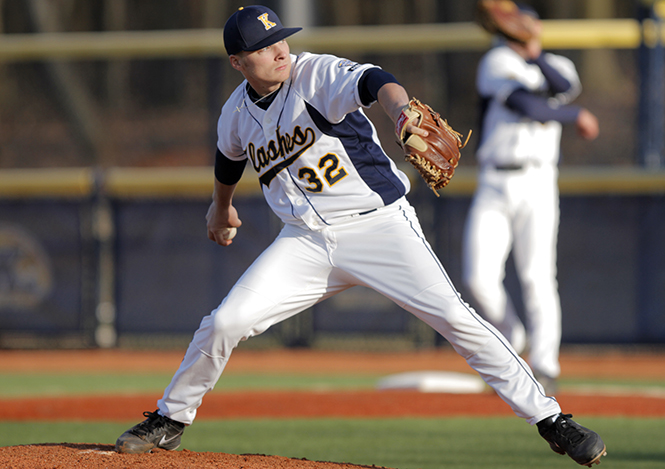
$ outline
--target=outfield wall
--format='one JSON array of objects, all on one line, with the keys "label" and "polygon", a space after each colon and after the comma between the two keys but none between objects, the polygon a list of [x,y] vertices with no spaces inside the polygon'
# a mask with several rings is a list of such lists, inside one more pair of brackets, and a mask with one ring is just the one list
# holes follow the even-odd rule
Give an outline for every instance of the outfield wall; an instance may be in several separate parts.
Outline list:
[{"label": "outfield wall", "polygon": [[[220,302],[233,283],[276,235],[281,226],[265,203],[251,174],[242,180],[235,202],[244,224],[232,246],[224,249],[207,240],[204,220],[211,192],[212,167],[135,169],[7,170],[0,172],[0,347],[62,346],[66,347],[150,344],[167,346],[175,340],[188,340],[202,318]],[[559,243],[559,279],[564,318],[563,337],[564,343],[656,343],[665,341],[665,236],[665,172],[617,168],[563,168],[561,178],[561,225]],[[431,346],[442,342],[392,303],[373,292],[358,287],[333,298],[266,334],[266,344],[325,346],[354,339],[357,347],[391,338],[402,347]],[[475,183],[475,170],[462,168],[438,199],[416,179],[411,199],[418,209],[424,229],[451,276],[460,289],[460,252],[462,229]],[[520,291],[511,268],[506,283],[515,295]]]}]

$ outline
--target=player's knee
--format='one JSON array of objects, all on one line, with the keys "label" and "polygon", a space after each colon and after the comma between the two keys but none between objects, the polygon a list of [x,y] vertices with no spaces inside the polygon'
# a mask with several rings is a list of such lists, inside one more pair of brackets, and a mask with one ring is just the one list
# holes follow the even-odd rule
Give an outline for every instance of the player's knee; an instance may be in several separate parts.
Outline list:
[{"label": "player's knee", "polygon": [[213,326],[213,334],[217,337],[235,343],[245,339],[250,336],[251,325],[243,315],[237,314],[221,309],[214,314],[212,326]]}]

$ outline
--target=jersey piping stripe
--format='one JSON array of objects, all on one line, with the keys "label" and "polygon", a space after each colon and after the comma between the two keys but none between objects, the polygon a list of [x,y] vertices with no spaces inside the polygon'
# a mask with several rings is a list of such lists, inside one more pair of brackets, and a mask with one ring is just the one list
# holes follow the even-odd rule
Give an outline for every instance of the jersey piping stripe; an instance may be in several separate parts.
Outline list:
[{"label": "jersey piping stripe", "polygon": [[[310,207],[321,221],[323,223],[328,226],[329,224],[318,211],[312,202],[309,197],[296,181],[288,166],[286,170],[293,183],[298,190],[307,202]],[[295,218],[296,215],[293,211],[293,206],[292,209],[292,213]]]}]

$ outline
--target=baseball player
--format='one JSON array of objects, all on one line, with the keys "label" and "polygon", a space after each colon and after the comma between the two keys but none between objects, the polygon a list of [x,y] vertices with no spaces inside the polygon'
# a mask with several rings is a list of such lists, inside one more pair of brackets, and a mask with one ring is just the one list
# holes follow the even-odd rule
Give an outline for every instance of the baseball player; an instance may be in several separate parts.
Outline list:
[{"label": "baseball player", "polygon": [[[145,420],[118,437],[116,451],[141,454],[155,448],[176,449],[185,426],[192,424],[206,393],[214,387],[237,344],[329,297],[359,284],[375,289],[438,330],[519,416],[539,428],[554,450],[587,464],[597,461],[606,449],[599,436],[563,415],[556,399],[547,396],[529,368],[505,339],[463,302],[424,236],[415,213],[405,196],[409,190],[409,181],[382,149],[375,128],[362,111],[377,101],[396,123],[410,97],[393,76],[374,65],[357,63],[330,55],[291,54],[285,39],[301,28],[284,28],[275,13],[264,6],[247,6],[235,12],[225,24],[224,38],[231,65],[245,77],[223,107],[219,121],[213,199],[207,215],[208,237],[224,247],[232,244],[228,230],[242,225],[233,203],[233,192],[247,162],[256,173],[267,202],[285,225],[275,240],[252,264],[216,309],[203,319],[179,367],[153,412],[144,412]],[[425,136],[425,132],[410,124],[407,130]]]},{"label": "baseball player", "polygon": [[[540,37],[542,27],[536,13],[530,7],[520,6],[522,14],[529,15],[534,28],[532,39],[522,43],[497,34],[494,47],[480,60],[477,75],[477,89],[482,101],[482,123],[477,158],[479,164],[478,185],[472,201],[463,239],[463,282],[468,288],[480,313],[508,338],[516,351],[522,353],[529,344],[529,365],[550,396],[556,392],[556,380],[560,373],[558,356],[561,336],[561,314],[556,275],[556,247],[559,219],[558,168],[562,123],[573,122],[582,137],[593,140],[598,134],[598,122],[594,115],[584,108],[569,104],[581,91],[580,82],[573,63],[565,57],[542,52]],[[527,329],[520,320],[504,286],[505,264],[511,248],[523,294]]]}]

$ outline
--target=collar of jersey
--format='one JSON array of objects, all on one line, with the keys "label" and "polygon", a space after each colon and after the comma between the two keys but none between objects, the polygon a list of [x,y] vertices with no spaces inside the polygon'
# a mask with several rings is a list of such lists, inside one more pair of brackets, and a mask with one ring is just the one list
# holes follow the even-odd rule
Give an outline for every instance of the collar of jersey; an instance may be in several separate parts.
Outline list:
[{"label": "collar of jersey", "polygon": [[247,83],[246,93],[249,98],[256,106],[266,111],[270,105],[275,99],[281,90],[284,84],[280,85],[280,88],[265,96],[261,96]]}]

